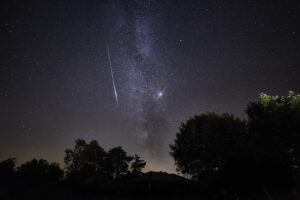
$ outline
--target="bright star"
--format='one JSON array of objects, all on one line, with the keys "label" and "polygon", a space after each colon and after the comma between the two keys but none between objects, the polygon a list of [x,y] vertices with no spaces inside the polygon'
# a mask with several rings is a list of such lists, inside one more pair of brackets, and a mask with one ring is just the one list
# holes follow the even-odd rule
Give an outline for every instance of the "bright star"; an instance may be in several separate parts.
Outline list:
[{"label": "bright star", "polygon": [[163,90],[159,91],[156,99],[154,100],[156,101],[163,96],[165,88]]}]

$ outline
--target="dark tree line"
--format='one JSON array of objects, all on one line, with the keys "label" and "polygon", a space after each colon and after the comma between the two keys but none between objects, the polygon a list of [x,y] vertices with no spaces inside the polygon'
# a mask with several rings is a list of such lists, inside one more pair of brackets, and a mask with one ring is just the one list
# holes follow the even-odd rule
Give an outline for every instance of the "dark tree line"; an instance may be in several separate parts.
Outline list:
[{"label": "dark tree line", "polygon": [[[244,121],[228,113],[220,114],[209,112],[198,115],[181,124],[173,144],[170,145],[170,154],[174,159],[178,171],[196,181],[196,187],[189,185],[195,193],[200,187],[205,199],[204,190],[216,195],[221,189],[223,194],[212,199],[224,199],[224,190],[230,198],[237,198],[250,192],[260,190],[267,194],[269,189],[292,189],[292,174],[299,171],[300,147],[300,95],[290,92],[288,96],[271,96],[261,93],[257,99],[249,102],[246,109],[248,119]],[[127,189],[128,183],[134,184],[135,190],[144,181],[148,192],[151,188],[148,183],[152,175],[143,177],[142,170],[147,163],[137,155],[131,156],[119,146],[110,149],[106,151],[94,140],[88,143],[84,140],[78,139],[72,149],[66,149],[64,158],[65,168],[61,168],[58,163],[50,163],[43,159],[34,159],[16,167],[16,161],[14,157],[0,162],[0,199],[10,199],[5,197],[21,192],[25,193],[29,190],[32,194],[36,193],[36,189],[44,185],[47,191],[61,184],[75,189],[72,193],[79,188],[95,188],[97,192],[102,189],[105,191],[110,190],[115,192],[118,185]],[[176,186],[167,182],[170,187]]]},{"label": "dark tree line", "polygon": [[[20,194],[30,193],[34,193],[35,189],[43,187],[50,191],[53,186],[57,186],[64,178],[64,172],[57,163],[50,163],[43,159],[34,159],[22,164],[16,168],[16,162],[15,158],[10,158],[0,162],[0,199],[26,199]],[[18,196],[19,194],[19,198],[12,198]]]},{"label": "dark tree line", "polygon": [[120,146],[112,148],[107,152],[94,140],[87,144],[84,140],[78,139],[76,142],[74,149],[67,149],[65,152],[66,154],[64,159],[65,163],[66,175],[66,180],[70,181],[76,184],[88,183],[100,181],[101,183],[105,183],[126,178],[134,177],[138,176],[142,174],[142,169],[145,167],[146,163],[145,161],[140,159],[139,155],[132,156],[128,155]]},{"label": "dark tree line", "polygon": [[76,140],[74,149],[67,149],[65,152],[65,156],[64,160],[65,164],[65,169],[61,168],[58,163],[50,163],[43,159],[34,159],[24,163],[17,167],[16,166],[16,158],[10,158],[0,162],[0,199],[7,197],[7,196],[16,192],[24,192],[34,190],[36,188],[45,187],[50,191],[52,187],[56,187],[61,184],[79,187],[92,188],[111,185],[123,180],[137,177],[142,175],[142,170],[147,163],[137,155],[131,156],[126,153],[120,146],[112,148],[107,152],[94,140],[89,143],[81,139]]},{"label": "dark tree line", "polygon": [[221,115],[211,112],[195,116],[182,124],[176,136],[174,143],[170,145],[171,150],[170,154],[174,158],[177,169],[181,173],[190,177],[205,185],[220,183],[226,188],[234,192],[249,190],[260,188],[292,188],[292,173],[297,170],[299,165],[300,125],[300,95],[290,92],[288,96],[271,96],[261,93],[257,99],[249,102],[246,111],[249,120],[243,121],[227,113]]}]

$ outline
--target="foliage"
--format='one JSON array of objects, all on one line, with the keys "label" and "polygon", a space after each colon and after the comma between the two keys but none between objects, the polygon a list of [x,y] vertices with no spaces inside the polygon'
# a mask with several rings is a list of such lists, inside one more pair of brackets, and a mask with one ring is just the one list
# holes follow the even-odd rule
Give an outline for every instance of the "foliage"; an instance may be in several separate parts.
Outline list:
[{"label": "foliage", "polygon": [[221,115],[212,112],[208,112],[203,114],[195,116],[181,125],[179,133],[176,134],[176,138],[173,144],[170,145],[171,150],[170,154],[174,159],[177,166],[177,170],[186,175],[189,175],[196,178],[202,173],[213,172],[221,170],[227,157],[230,157],[234,155],[238,146],[242,143],[241,137],[245,132],[245,123],[231,115],[225,113]]},{"label": "foliage", "polygon": [[[16,159],[14,158],[9,158],[0,162],[0,188],[9,187],[11,185],[12,185],[16,178],[16,174],[15,169]],[[0,190],[1,192],[1,188]]]},{"label": "foliage", "polygon": [[[131,174],[129,169],[130,163],[133,159],[133,157],[129,155],[120,146],[112,148],[107,153],[95,140],[88,143],[81,139],[75,140],[75,145],[74,149],[68,149],[65,151],[66,153],[64,160],[66,165],[67,177],[78,180],[77,182],[83,182],[87,179],[91,179],[91,177],[97,176],[102,177],[103,181],[109,179],[119,179],[127,175]],[[146,163],[138,158],[134,164],[134,173],[138,173],[142,171],[140,170],[145,167]]]},{"label": "foliage", "polygon": [[247,188],[260,187],[263,185],[271,186],[290,187],[291,183],[292,169],[299,168],[300,104],[300,95],[290,92],[288,96],[271,96],[261,93],[257,99],[249,102],[246,111],[249,118],[247,123],[243,122],[229,114],[218,115],[214,113],[205,113],[190,119],[185,123],[182,124],[173,144],[170,145],[171,150],[170,154],[174,159],[177,166],[177,170],[186,175],[198,178],[204,174],[218,172],[227,186],[233,187],[238,190]]},{"label": "foliage", "polygon": [[283,160],[288,159],[295,168],[299,164],[300,126],[300,95],[294,93],[290,91],[288,96],[272,96],[262,93],[260,94],[258,100],[250,101],[248,104],[246,112],[249,118],[249,132],[256,145],[255,153],[257,157],[261,157],[261,159],[270,159]]},{"label": "foliage", "polygon": [[127,175],[129,172],[129,161],[130,163],[133,159],[134,158],[130,156],[121,148],[123,147],[117,146],[119,147],[115,147],[109,150],[106,161],[106,169],[113,178],[116,179],[120,178],[123,176]]},{"label": "foliage", "polygon": [[16,159],[14,158],[9,158],[0,162],[0,171],[1,175],[5,175],[10,174],[15,172],[14,167],[15,169]]},{"label": "foliage", "polygon": [[19,167],[17,168],[17,172],[21,179],[27,184],[32,185],[36,185],[42,183],[48,183],[57,182],[63,179],[63,171],[59,166],[57,163],[49,163],[45,160],[44,159],[36,160],[38,159],[34,159],[32,160],[27,162],[23,164]]},{"label": "foliage", "polygon": [[79,139],[75,141],[75,145],[74,150],[68,149],[67,148],[65,152],[66,154],[64,159],[66,167],[67,173],[67,174],[73,172],[78,171],[89,168],[95,172],[101,171],[103,167],[104,162],[104,158],[105,160],[107,154],[103,148],[94,140],[87,144],[85,140]]},{"label": "foliage", "polygon": [[142,169],[145,167],[146,163],[144,160],[140,159],[141,158],[137,155],[135,155],[134,158],[134,160],[131,165],[131,169],[132,173],[134,176],[138,176],[142,174]]}]

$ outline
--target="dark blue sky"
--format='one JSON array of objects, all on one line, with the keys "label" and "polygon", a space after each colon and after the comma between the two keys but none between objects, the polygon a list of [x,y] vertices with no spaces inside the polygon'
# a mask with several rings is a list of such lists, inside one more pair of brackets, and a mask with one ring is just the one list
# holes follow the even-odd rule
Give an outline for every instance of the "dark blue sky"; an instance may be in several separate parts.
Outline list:
[{"label": "dark blue sky", "polygon": [[[197,114],[208,111],[214,111],[218,113],[228,112],[245,119],[244,113],[248,100],[256,98],[260,92],[276,95],[287,95],[289,90],[300,93],[300,68],[299,64],[300,52],[299,24],[300,14],[300,1],[217,1],[213,0],[195,1],[149,0],[145,1],[123,0],[89,1],[45,1],[31,0],[15,1],[3,0],[0,5],[0,43],[0,160],[10,156],[17,157],[20,162],[34,158],[44,158],[62,163],[65,149],[72,146],[78,137],[88,140],[95,139],[106,149],[119,145],[132,154],[138,153],[147,161],[149,170],[174,170],[174,164],[168,153],[168,146],[174,138],[180,123]],[[110,49],[112,65],[120,106],[116,105],[105,42],[105,34]],[[163,90],[163,95],[157,99],[157,94]]]}]

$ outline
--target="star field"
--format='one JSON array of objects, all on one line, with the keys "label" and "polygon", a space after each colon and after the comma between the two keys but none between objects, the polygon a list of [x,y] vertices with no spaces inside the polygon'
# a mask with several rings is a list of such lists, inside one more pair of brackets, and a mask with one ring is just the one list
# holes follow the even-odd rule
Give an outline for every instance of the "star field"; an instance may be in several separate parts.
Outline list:
[{"label": "star field", "polygon": [[[300,93],[300,69],[299,64],[300,50],[299,25],[300,13],[300,2],[296,1],[192,1],[151,0],[139,1],[132,0],[80,1],[6,1],[1,1],[0,42],[0,158],[17,157],[20,162],[34,158],[45,158],[51,161],[63,162],[64,150],[73,145],[75,139],[80,138],[88,140],[95,139],[105,148],[121,145],[130,153],[138,152],[148,163],[148,170],[174,171],[175,166],[168,153],[168,146],[174,138],[180,124],[193,115],[208,111],[228,112],[245,119],[244,110],[249,99],[253,99],[261,92],[277,95],[286,95],[289,89]],[[105,37],[109,46],[116,87],[120,106],[116,105],[108,59]]]}]

